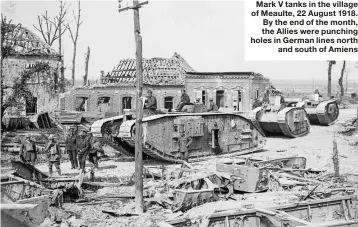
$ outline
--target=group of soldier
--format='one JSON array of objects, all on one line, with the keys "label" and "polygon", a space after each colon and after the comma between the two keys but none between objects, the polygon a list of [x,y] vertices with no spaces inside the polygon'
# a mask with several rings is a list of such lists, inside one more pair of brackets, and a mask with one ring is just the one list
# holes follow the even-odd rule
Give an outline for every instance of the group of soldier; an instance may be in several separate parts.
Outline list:
[{"label": "group of soldier", "polygon": [[[98,169],[98,163],[99,155],[104,156],[102,146],[100,140],[92,135],[92,133],[85,130],[80,130],[77,136],[75,128],[70,128],[67,136],[65,142],[66,153],[68,154],[71,164],[71,169],[79,169],[84,171],[87,157],[90,162],[94,164],[95,169]],[[59,175],[61,175],[61,170],[60,166],[61,160],[61,151],[59,143],[53,134],[48,137],[49,142],[46,145],[44,150],[47,155],[48,166],[50,175],[54,174],[53,173],[53,167],[54,165]],[[31,139],[30,135],[26,135],[25,140],[21,143],[20,150],[20,160],[25,163],[35,165],[37,159],[38,153],[35,142]]]},{"label": "group of soldier", "polygon": [[[148,89],[147,93],[146,100],[144,104],[144,109],[149,109],[153,111],[156,111],[157,107],[157,102],[156,98],[152,95],[152,91]],[[178,103],[176,108],[175,111],[181,111],[184,106],[188,104],[190,104],[190,98],[186,92],[185,89],[181,89],[181,91],[180,102]],[[218,107],[216,103],[213,100],[213,98],[210,98],[209,101],[210,102],[208,111],[218,111]]]}]

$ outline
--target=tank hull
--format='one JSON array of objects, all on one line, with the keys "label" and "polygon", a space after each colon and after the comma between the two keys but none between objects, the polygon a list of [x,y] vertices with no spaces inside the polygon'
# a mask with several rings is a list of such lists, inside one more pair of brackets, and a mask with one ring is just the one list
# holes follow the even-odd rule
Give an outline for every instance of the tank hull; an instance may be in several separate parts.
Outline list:
[{"label": "tank hull", "polygon": [[[185,114],[173,114],[157,115],[143,118],[143,152],[151,157],[172,162],[190,161],[194,161],[202,158],[214,156],[223,156],[259,150],[265,145],[266,141],[265,135],[249,120],[239,115],[222,113],[187,113]],[[135,127],[135,120],[130,120],[122,123],[118,135],[121,139],[123,147],[132,148],[127,150],[134,155]]]},{"label": "tank hull", "polygon": [[329,101],[325,101],[318,104],[316,108],[305,107],[306,112],[307,111],[309,119],[311,124],[314,124],[328,126],[335,122],[337,119],[339,115],[339,110],[337,102],[335,100],[331,100]]},{"label": "tank hull", "polygon": [[304,136],[308,134],[310,130],[310,125],[307,113],[304,108],[300,107],[287,107],[280,110],[269,109],[264,109],[260,107],[253,110],[251,115],[254,116],[259,123],[263,131],[267,134],[282,134],[288,137],[292,138]]}]

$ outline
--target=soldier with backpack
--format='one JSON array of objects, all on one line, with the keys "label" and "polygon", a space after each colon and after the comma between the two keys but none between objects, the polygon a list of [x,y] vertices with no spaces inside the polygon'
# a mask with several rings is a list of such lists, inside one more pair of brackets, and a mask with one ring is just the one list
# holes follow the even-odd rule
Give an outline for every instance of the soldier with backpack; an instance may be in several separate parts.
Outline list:
[{"label": "soldier with backpack", "polygon": [[79,167],[83,172],[85,169],[85,165],[87,156],[90,148],[90,144],[87,135],[87,131],[85,130],[81,130],[76,140],[76,145],[78,156]]},{"label": "soldier with backpack", "polygon": [[92,135],[92,134],[90,131],[88,140],[90,144],[89,155],[89,161],[94,164],[95,168],[98,169],[98,158],[99,160],[98,154],[101,153],[102,155],[102,146],[100,140]]},{"label": "soldier with backpack", "polygon": [[53,135],[50,135],[48,139],[49,139],[49,141],[45,148],[45,152],[47,153],[49,170],[49,174],[52,175],[53,171],[52,170],[53,164],[56,168],[59,176],[60,175],[61,175],[60,163],[61,157],[61,152],[60,147],[58,143]]},{"label": "soldier with backpack", "polygon": [[35,143],[31,140],[30,135],[26,134],[25,139],[21,144],[20,151],[19,157],[20,155],[20,160],[25,163],[30,163],[35,166],[35,162],[37,158],[37,149]]}]

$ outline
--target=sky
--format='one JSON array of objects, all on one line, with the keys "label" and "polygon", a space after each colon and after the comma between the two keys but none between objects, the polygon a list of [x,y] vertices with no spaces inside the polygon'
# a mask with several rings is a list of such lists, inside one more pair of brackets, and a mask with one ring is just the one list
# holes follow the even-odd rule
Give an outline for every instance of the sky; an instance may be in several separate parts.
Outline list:
[{"label": "sky", "polygon": [[[184,58],[194,70],[210,72],[241,71],[253,71],[275,80],[326,80],[328,64],[326,61],[244,61],[244,1],[150,1],[140,11],[141,32],[143,40],[143,58],[160,57],[170,57],[176,52]],[[89,79],[98,79],[101,71],[110,72],[122,58],[135,58],[135,51],[133,11],[125,11],[118,14],[118,1],[81,1],[81,19],[84,23],[80,26],[76,62],[76,80],[80,80],[84,74],[85,68],[85,53],[89,45],[91,52],[89,70]],[[1,12],[15,23],[20,23],[31,30],[36,34],[41,35],[32,25],[37,25],[37,16],[43,14],[47,11],[49,16],[54,16],[58,13],[59,1],[1,1]],[[68,31],[64,36],[64,53],[66,70],[65,74],[67,78],[71,78],[73,44]],[[346,62],[350,80],[358,81],[358,68],[355,68],[356,62]],[[70,6],[66,19],[74,29],[73,16],[73,10],[77,11],[77,1],[66,1]],[[332,71],[332,81],[338,80],[343,62],[337,62]],[[53,49],[57,49],[57,40]]]}]

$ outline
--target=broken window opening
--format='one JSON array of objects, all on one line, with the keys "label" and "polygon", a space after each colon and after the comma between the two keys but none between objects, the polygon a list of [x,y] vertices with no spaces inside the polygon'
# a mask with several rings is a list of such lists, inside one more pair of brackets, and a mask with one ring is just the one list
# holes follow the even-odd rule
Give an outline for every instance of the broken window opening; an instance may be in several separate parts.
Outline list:
[{"label": "broken window opening", "polygon": [[219,107],[224,107],[224,95],[225,91],[223,90],[217,90],[216,93],[216,105]]},{"label": "broken window opening", "polygon": [[37,112],[37,97],[33,97],[28,103],[27,101],[26,109],[26,113],[29,114],[36,114]]},{"label": "broken window opening", "polygon": [[84,112],[87,111],[87,106],[88,98],[86,97],[77,97],[76,100],[76,111]]},{"label": "broken window opening", "polygon": [[127,110],[131,110],[132,108],[132,97],[123,97],[122,100],[122,111]]},{"label": "broken window opening", "polygon": [[98,111],[101,112],[109,112],[110,108],[110,97],[100,97],[99,96],[97,105],[98,107]]},{"label": "broken window opening", "polygon": [[165,97],[164,100],[164,108],[167,109],[173,109],[173,103],[174,97],[168,96],[169,97]]},{"label": "broken window opening", "polygon": [[206,91],[204,90],[202,90],[202,102],[205,106],[206,102]]}]

